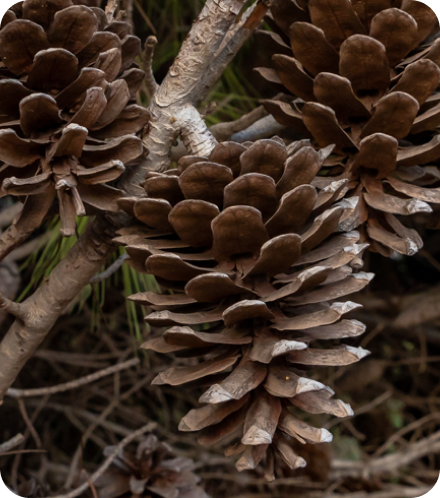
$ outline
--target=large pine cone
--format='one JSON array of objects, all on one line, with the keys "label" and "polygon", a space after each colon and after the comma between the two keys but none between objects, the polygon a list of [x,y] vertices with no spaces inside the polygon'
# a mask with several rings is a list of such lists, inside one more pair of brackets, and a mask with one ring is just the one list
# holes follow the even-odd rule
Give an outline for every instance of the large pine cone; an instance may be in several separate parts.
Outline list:
[{"label": "large pine cone", "polygon": [[[194,472],[194,462],[188,458],[176,457],[172,449],[168,444],[160,442],[152,433],[140,442],[135,452],[125,449],[106,473],[96,484],[99,498],[117,498],[126,496],[152,498],[207,498],[206,494],[198,484],[200,479]],[[113,447],[107,449],[112,451]]]},{"label": "large pine cone", "polygon": [[75,217],[86,214],[85,204],[101,210],[116,211],[116,201],[121,195],[120,191],[104,184],[116,179],[123,173],[126,164],[140,156],[143,151],[141,140],[133,135],[144,127],[149,119],[149,112],[135,104],[135,95],[145,75],[133,61],[140,51],[140,40],[131,34],[131,27],[127,22],[113,21],[108,24],[104,11],[98,8],[75,4],[70,0],[26,0],[23,4],[5,14],[0,35],[0,195],[28,196],[22,216],[42,220],[56,196],[58,196],[63,235],[69,236],[75,234]]},{"label": "large pine cone", "polygon": [[[440,121],[440,93],[436,91],[440,80],[440,43],[437,18],[434,12],[423,3],[410,0],[382,0],[378,2],[338,0],[278,0],[271,9],[273,27],[280,33],[261,33],[267,45],[275,54],[272,59],[274,69],[261,68],[259,73],[271,81],[281,83],[298,98],[292,104],[273,100],[265,102],[266,109],[281,123],[290,127],[302,136],[312,136],[321,148],[335,143],[335,154],[325,165],[331,169],[330,175],[350,179],[349,195],[359,195],[358,225],[365,224],[374,249],[388,255],[394,250],[406,254],[414,254],[423,244],[417,232],[402,225],[395,215],[433,212],[430,203],[440,203],[440,188],[425,188],[439,183],[440,175],[437,167],[440,157],[440,135],[436,134]],[[324,178],[319,185],[324,185],[335,178]]]},{"label": "large pine cone", "polygon": [[184,431],[202,431],[199,442],[210,446],[243,426],[239,445],[228,450],[232,454],[243,453],[237,463],[238,470],[255,468],[270,447],[267,461],[269,479],[273,478],[273,450],[277,451],[292,469],[306,464],[296,455],[287,442],[289,436],[313,443],[331,440],[327,430],[312,428],[291,414],[293,406],[312,413],[329,413],[343,418],[351,414],[351,409],[341,401],[332,399],[333,391],[320,383],[306,378],[303,367],[353,364],[367,354],[366,350],[345,345],[324,349],[308,347],[315,341],[354,338],[365,332],[363,323],[340,318],[358,306],[353,302],[337,302],[340,297],[364,289],[373,275],[351,272],[360,265],[359,256],[367,244],[358,245],[359,232],[335,233],[345,228],[345,220],[351,216],[355,205],[351,200],[338,201],[347,180],[337,181],[319,192],[310,183],[332,149],[317,151],[301,142],[286,147],[281,140],[262,140],[248,146],[226,141],[218,145],[209,158],[184,157],[177,170],[151,176],[145,182],[146,198],[121,199],[120,205],[145,225],[122,229],[116,241],[126,246],[130,264],[139,271],[154,275],[161,287],[174,290],[172,294],[141,293],[130,297],[134,301],[155,310],[145,318],[154,327],[169,327],[162,336],[147,341],[142,347],[161,353],[176,353],[177,357],[202,359],[164,371],[154,380],[154,384],[211,386],[199,399],[207,406],[193,410],[183,418],[179,428]]}]

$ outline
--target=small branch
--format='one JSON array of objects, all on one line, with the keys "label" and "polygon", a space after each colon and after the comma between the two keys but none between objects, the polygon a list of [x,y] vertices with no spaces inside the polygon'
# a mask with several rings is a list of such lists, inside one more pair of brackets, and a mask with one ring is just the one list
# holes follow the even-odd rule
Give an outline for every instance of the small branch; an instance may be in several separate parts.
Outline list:
[{"label": "small branch", "polygon": [[158,42],[156,36],[149,36],[145,43],[143,55],[143,69],[145,73],[145,81],[146,85],[150,98],[155,95],[159,87],[155,79],[152,67],[153,63],[154,55],[155,48]]},{"label": "small branch", "polygon": [[216,124],[210,127],[210,131],[219,142],[225,141],[230,139],[232,135],[236,134],[243,131],[247,129],[256,122],[268,115],[267,111],[265,110],[263,106],[259,106],[247,114],[234,121]]},{"label": "small branch", "polygon": [[4,310],[8,313],[16,317],[19,321],[25,322],[27,315],[20,304],[14,302],[8,299],[1,294],[0,295],[0,309]]},{"label": "small branch", "polygon": [[231,140],[241,143],[248,141],[254,141],[259,139],[272,137],[284,129],[285,129],[285,126],[281,125],[270,115],[261,119],[253,124],[247,129],[232,135]]},{"label": "small branch", "polygon": [[101,467],[83,484],[74,490],[64,495],[59,495],[53,498],[75,498],[81,495],[103,475],[124,448],[134,440],[145,433],[150,432],[156,427],[156,423],[149,423],[133,433],[132,433],[121,441],[119,444],[115,446]]},{"label": "small branch", "polygon": [[367,478],[370,476],[393,472],[408,465],[412,462],[421,458],[429,454],[434,454],[440,452],[440,431],[426,438],[420,440],[407,446],[404,451],[400,451],[396,453],[378,458],[374,458],[366,462],[358,462],[339,460],[333,460],[333,472],[332,479],[337,479],[341,477]]},{"label": "small branch", "polygon": [[20,433],[15,436],[9,440],[1,444],[0,445],[0,454],[7,452],[21,444],[25,439],[25,437]]},{"label": "small branch", "polygon": [[155,35],[157,34],[157,30],[156,29],[138,1],[139,0],[134,0],[134,5],[137,9],[151,30]]},{"label": "small branch", "polygon": [[111,265],[103,272],[94,276],[90,281],[90,284],[93,284],[98,283],[107,279],[117,271],[121,268],[125,260],[129,258],[128,254],[124,253]]},{"label": "small branch", "polygon": [[23,399],[19,399],[17,400],[20,412],[30,434],[31,434],[38,449],[41,449],[42,445],[41,439],[36,430],[27,412]]},{"label": "small branch", "polygon": [[40,396],[51,395],[62,392],[79,388],[80,387],[86,385],[113,374],[130,368],[139,364],[139,359],[135,358],[115,365],[89,375],[76,380],[50,387],[24,390],[11,388],[7,390],[7,395],[13,398],[23,398]]}]

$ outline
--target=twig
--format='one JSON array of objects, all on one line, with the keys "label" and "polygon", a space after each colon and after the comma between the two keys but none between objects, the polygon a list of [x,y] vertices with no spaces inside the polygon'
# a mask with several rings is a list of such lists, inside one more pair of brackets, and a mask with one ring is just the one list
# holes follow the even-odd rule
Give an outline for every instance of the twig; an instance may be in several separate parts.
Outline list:
[{"label": "twig", "polygon": [[25,440],[25,437],[20,433],[15,436],[9,440],[1,444],[0,445],[0,454],[10,451],[10,450],[19,445]]},{"label": "twig", "polygon": [[158,42],[157,38],[154,36],[149,36],[145,43],[143,55],[142,59],[143,65],[143,69],[145,73],[145,81],[148,93],[150,98],[155,95],[159,87],[155,79],[152,67],[153,63],[154,55],[155,48]]},{"label": "twig", "polygon": [[36,454],[47,453],[48,451],[49,450],[37,449],[31,449],[25,450],[15,450],[2,453],[1,452],[1,456],[19,455],[26,454]]},{"label": "twig", "polygon": [[147,24],[154,34],[157,34],[157,30],[156,29],[147,15],[140,4],[139,4],[138,0],[134,0],[134,4],[137,9]]},{"label": "twig", "polygon": [[21,398],[51,395],[69,390],[76,389],[80,387],[91,383],[102,378],[132,367],[139,364],[139,359],[135,358],[122,363],[120,363],[89,375],[76,380],[50,387],[24,390],[11,388],[7,390],[7,395],[11,397],[20,399]]},{"label": "twig", "polygon": [[388,473],[395,471],[429,454],[434,454],[440,451],[440,430],[428,437],[411,444],[403,451],[377,458],[372,459],[367,462],[360,462],[333,460],[333,473],[332,478],[347,477],[363,478],[367,479],[370,475]]},{"label": "twig", "polygon": [[232,135],[231,140],[242,143],[248,141],[254,141],[259,139],[271,137],[286,128],[277,122],[272,116],[266,116],[253,124],[247,129]]},{"label": "twig", "polygon": [[151,432],[155,427],[156,423],[148,423],[137,431],[133,432],[125,438],[117,445],[113,449],[101,467],[83,484],[74,490],[64,495],[59,495],[53,498],[75,498],[79,496],[98,480],[106,471],[117,457],[121,450],[137,438],[148,432]]},{"label": "twig", "polygon": [[64,488],[69,489],[73,482],[83,450],[88,440],[92,435],[95,430],[99,425],[101,421],[105,420],[116,407],[120,401],[120,389],[119,374],[114,378],[119,380],[115,384],[115,393],[114,397],[111,402],[103,412],[99,416],[97,420],[91,424],[83,434],[81,440],[73,457],[68,476]]},{"label": "twig", "polygon": [[109,278],[112,275],[120,268],[121,268],[125,260],[129,258],[128,254],[124,253],[111,265],[103,272],[99,274],[94,276],[90,281],[90,284],[98,283]]},{"label": "twig", "polygon": [[21,399],[17,399],[20,412],[29,432],[32,436],[38,449],[41,449],[42,445],[41,439],[36,430],[28,414],[23,400]]},{"label": "twig", "polygon": [[[388,390],[370,402],[360,407],[354,411],[353,417],[363,414],[368,412],[377,406],[383,403],[390,398],[393,394],[392,390]],[[329,429],[337,425],[338,425],[344,421],[344,419],[334,419],[325,426],[328,430]]]},{"label": "twig", "polygon": [[374,452],[374,457],[377,457],[381,455],[403,436],[409,432],[413,431],[418,428],[425,424],[436,420],[440,420],[440,412],[435,412],[425,416],[420,419],[415,421],[399,430],[393,435],[381,446]]},{"label": "twig", "polygon": [[247,129],[256,122],[268,115],[267,111],[265,110],[263,106],[260,106],[236,120],[231,122],[220,123],[210,127],[210,131],[219,142],[223,141],[228,140],[231,136],[240,132]]}]

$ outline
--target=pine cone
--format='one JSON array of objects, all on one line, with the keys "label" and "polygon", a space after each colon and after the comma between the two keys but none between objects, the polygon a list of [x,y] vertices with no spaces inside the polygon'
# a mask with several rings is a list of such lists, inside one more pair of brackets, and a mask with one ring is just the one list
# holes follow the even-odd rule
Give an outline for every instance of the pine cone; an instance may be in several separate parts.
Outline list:
[{"label": "pine cone", "polygon": [[105,184],[118,178],[125,171],[125,164],[139,157],[143,151],[141,140],[133,135],[144,127],[149,119],[149,113],[144,108],[133,103],[144,74],[133,61],[140,49],[140,40],[131,34],[131,27],[127,22],[113,21],[108,24],[104,11],[99,8],[73,4],[72,0],[26,0],[21,7],[8,11],[3,19],[0,39],[0,195],[28,196],[24,208],[22,218],[41,222],[57,195],[64,236],[75,234],[75,217],[87,213],[84,204],[100,210],[117,211],[116,199],[123,195],[120,191]]},{"label": "pine cone", "polygon": [[[175,456],[171,447],[167,444],[158,441],[157,437],[151,434],[139,444],[135,453],[125,449],[103,477],[98,481],[96,486],[99,498],[116,498],[126,496],[149,498],[206,498],[207,496],[202,488],[198,486],[200,478],[193,473],[195,463],[189,459]],[[113,451],[112,446],[105,450]]]},{"label": "pine cone", "polygon": [[148,340],[142,347],[161,353],[173,353],[182,358],[203,358],[200,362],[193,360],[190,365],[170,368],[156,377],[154,384],[211,386],[199,399],[205,406],[191,411],[180,423],[182,431],[202,431],[199,441],[208,447],[243,426],[240,444],[227,450],[227,454],[243,453],[236,465],[239,470],[255,468],[270,447],[267,459],[268,480],[272,479],[273,450],[277,451],[292,469],[305,465],[304,459],[296,456],[287,441],[291,435],[303,442],[324,442],[332,438],[326,430],[313,428],[293,416],[290,411],[293,405],[311,413],[329,413],[343,418],[353,412],[344,402],[332,399],[333,391],[319,382],[305,378],[304,367],[352,364],[367,354],[365,350],[344,345],[331,349],[308,348],[313,341],[358,337],[366,328],[357,320],[340,320],[341,316],[359,306],[351,302],[335,302],[338,298],[365,288],[373,274],[351,272],[366,244],[358,245],[359,232],[339,233],[356,205],[353,199],[338,201],[346,180],[336,182],[319,192],[310,183],[332,149],[317,151],[299,141],[287,148],[281,140],[273,139],[243,145],[231,142],[218,144],[209,158],[183,157],[177,170],[151,175],[145,182],[146,198],[120,199],[121,206],[145,225],[123,229],[116,241],[126,246],[130,264],[139,271],[154,275],[161,286],[173,290],[172,294],[141,293],[130,297],[132,301],[151,307],[154,311],[145,318],[154,327],[170,327],[162,336]]},{"label": "pine cone", "polygon": [[[265,107],[282,124],[290,127],[302,137],[312,137],[321,148],[335,143],[335,155],[324,164],[331,170],[330,176],[349,179],[349,195],[361,197],[355,223],[365,226],[374,249],[386,255],[396,251],[409,255],[416,253],[423,243],[417,232],[402,225],[396,216],[432,212],[431,203],[440,204],[440,188],[425,188],[440,182],[437,164],[440,158],[440,135],[436,134],[440,121],[440,93],[436,92],[440,79],[440,43],[437,17],[433,11],[423,3],[411,0],[378,2],[338,0],[278,0],[271,9],[273,27],[281,34],[262,32],[266,44],[275,54],[272,59],[274,69],[259,69],[261,75],[270,81],[281,83],[298,98],[292,104],[271,100],[265,102]],[[328,168],[325,177],[318,181],[322,187],[336,178],[328,178]]]}]

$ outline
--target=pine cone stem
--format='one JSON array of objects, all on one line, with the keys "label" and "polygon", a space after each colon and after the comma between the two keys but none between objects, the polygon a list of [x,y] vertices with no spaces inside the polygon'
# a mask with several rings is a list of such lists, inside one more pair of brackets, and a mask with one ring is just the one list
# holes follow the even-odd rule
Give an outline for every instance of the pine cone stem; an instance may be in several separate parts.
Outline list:
[{"label": "pine cone stem", "polygon": [[154,96],[157,91],[159,87],[155,79],[154,74],[152,68],[153,61],[155,48],[158,42],[156,36],[149,36],[146,41],[143,56],[143,68],[145,72],[145,81],[150,98]]}]

